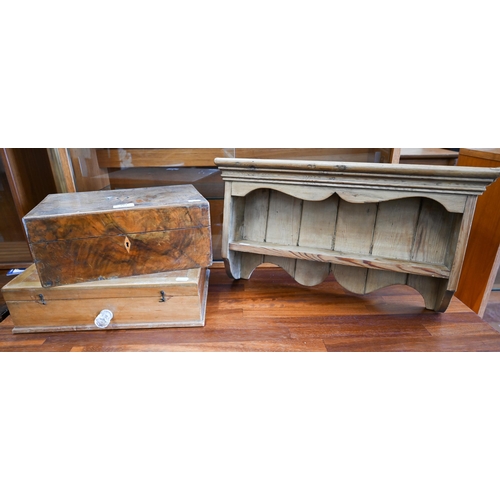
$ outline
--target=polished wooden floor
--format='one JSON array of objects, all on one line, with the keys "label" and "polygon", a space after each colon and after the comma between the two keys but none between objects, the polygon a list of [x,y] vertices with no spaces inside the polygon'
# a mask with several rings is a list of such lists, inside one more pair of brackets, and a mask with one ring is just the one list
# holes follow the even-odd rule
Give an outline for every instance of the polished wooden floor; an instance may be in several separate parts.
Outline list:
[{"label": "polished wooden floor", "polygon": [[297,351],[500,351],[500,333],[454,297],[449,308],[443,315],[423,309],[423,300],[417,292],[407,286],[395,286],[377,291],[365,296],[358,296],[342,289],[332,277],[320,285],[308,288],[298,284],[279,268],[257,268],[250,280],[232,281],[222,268],[211,269],[205,327],[138,330],[105,330],[92,332],[40,334],[12,334],[12,320],[10,316],[0,323],[0,351],[230,351]]},{"label": "polished wooden floor", "polygon": [[496,330],[500,332],[500,290],[496,289],[491,292],[488,303],[483,316],[483,319],[487,322]]}]

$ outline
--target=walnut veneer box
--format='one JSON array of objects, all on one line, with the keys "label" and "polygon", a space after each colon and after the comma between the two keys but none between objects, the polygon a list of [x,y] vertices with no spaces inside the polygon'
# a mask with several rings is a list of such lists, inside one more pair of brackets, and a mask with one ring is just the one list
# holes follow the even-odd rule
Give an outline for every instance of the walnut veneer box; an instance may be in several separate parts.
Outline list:
[{"label": "walnut veneer box", "polygon": [[54,194],[49,195],[23,218],[29,244],[42,286],[44,287],[194,268],[206,268],[212,264],[212,253],[209,203],[192,185],[178,185],[176,186]]},{"label": "walnut veneer box", "polygon": [[[205,315],[209,273],[207,269],[199,268],[85,283],[43,288],[39,280],[35,266],[31,265],[26,270],[3,287],[2,291],[15,327],[12,333],[32,333],[109,329],[154,328],[201,326],[205,325]],[[111,317],[99,327],[95,322],[102,311],[111,311]]]}]

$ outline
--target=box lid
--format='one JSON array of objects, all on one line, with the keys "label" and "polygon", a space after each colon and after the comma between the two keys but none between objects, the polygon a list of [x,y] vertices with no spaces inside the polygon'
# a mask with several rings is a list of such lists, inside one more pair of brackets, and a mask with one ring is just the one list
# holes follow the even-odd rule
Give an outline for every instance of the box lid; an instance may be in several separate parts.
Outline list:
[{"label": "box lid", "polygon": [[[96,237],[184,228],[202,227],[210,225],[208,201],[191,185],[164,186],[143,188],[50,194],[22,218],[30,243],[48,242],[58,240]],[[71,216],[71,223],[67,222]]]},{"label": "box lid", "polygon": [[206,270],[202,268],[175,271],[89,282],[46,288],[42,287],[35,265],[33,263],[21,274],[12,280],[1,289],[6,301],[41,301],[40,293],[44,300],[66,300],[92,298],[130,297],[131,299],[139,297],[148,297],[161,298],[160,291],[164,291],[165,295],[197,295],[200,284]]}]

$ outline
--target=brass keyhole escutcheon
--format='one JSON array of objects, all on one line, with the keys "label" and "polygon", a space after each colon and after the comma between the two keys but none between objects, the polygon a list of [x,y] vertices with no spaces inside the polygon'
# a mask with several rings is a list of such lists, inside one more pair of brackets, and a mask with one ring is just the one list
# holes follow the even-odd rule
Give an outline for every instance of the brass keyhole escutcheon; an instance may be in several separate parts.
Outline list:
[{"label": "brass keyhole escutcheon", "polygon": [[126,249],[128,253],[130,253],[131,243],[129,239],[127,238],[129,237],[125,237],[124,243],[125,249]]}]

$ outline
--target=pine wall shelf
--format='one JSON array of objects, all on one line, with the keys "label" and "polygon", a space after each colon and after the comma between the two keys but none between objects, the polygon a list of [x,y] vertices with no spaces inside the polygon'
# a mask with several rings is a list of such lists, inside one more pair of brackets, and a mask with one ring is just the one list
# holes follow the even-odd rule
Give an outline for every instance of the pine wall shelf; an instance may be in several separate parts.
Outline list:
[{"label": "pine wall shelf", "polygon": [[426,308],[441,312],[446,310],[458,284],[477,199],[500,174],[500,168],[477,168],[445,166],[319,161],[216,158],[215,163],[221,171],[225,189],[222,253],[228,275],[235,279],[249,279],[255,268],[262,263],[273,263],[283,268],[299,283],[310,286],[322,283],[331,271],[342,286],[355,293],[364,294],[389,285],[404,284],[413,287],[423,296]]}]

